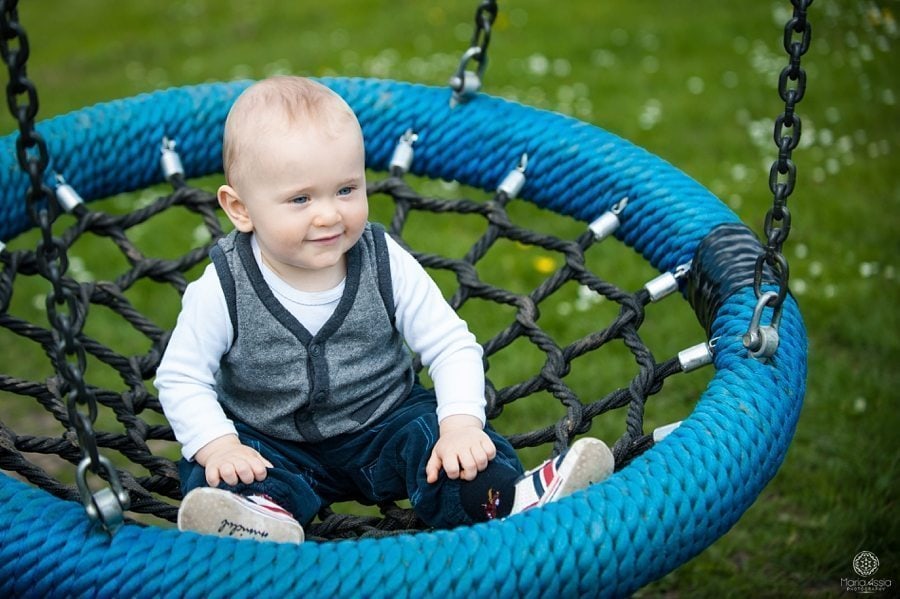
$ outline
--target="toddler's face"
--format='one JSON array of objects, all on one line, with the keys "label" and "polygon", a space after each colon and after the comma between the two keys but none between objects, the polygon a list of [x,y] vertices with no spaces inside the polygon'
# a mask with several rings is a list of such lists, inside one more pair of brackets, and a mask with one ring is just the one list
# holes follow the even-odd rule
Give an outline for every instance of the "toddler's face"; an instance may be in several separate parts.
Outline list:
[{"label": "toddler's face", "polygon": [[285,127],[263,135],[251,144],[258,154],[252,159],[253,168],[241,176],[239,194],[248,212],[265,264],[290,284],[305,290],[321,290],[335,286],[345,275],[345,254],[360,238],[368,217],[363,140],[357,124],[348,118],[342,118],[339,122],[323,127],[305,125]]}]

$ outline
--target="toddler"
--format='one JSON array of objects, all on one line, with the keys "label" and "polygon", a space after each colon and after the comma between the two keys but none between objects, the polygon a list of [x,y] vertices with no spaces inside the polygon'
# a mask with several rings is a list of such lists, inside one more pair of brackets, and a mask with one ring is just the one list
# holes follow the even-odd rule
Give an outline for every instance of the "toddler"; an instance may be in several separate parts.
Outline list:
[{"label": "toddler", "polygon": [[[164,411],[182,448],[181,481],[184,496],[177,519],[180,530],[285,542],[302,542],[304,528],[325,505],[348,499],[368,504],[407,497],[419,517],[432,527],[450,527],[509,515],[557,499],[610,474],[613,458],[602,441],[581,439],[568,452],[526,474],[509,442],[486,425],[482,349],[418,262],[368,219],[363,135],[354,113],[338,95],[315,81],[297,77],[275,77],[253,84],[236,100],[226,120],[223,147],[225,183],[218,190],[218,201],[236,229],[211,248],[211,264],[184,293],[183,306],[155,380]],[[408,350],[419,354],[435,386],[432,391],[418,384]]]}]

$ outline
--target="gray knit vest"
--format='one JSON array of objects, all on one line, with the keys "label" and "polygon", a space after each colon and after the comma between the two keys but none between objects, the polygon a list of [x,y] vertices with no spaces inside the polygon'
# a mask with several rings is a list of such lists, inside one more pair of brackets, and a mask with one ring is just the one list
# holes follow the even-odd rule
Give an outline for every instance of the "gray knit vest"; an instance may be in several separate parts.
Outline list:
[{"label": "gray knit vest", "polygon": [[347,253],[347,271],[344,292],[333,314],[314,336],[273,296],[253,256],[250,235],[236,231],[219,240],[210,253],[223,289],[235,335],[233,345],[221,360],[216,378],[218,398],[228,415],[267,435],[285,440],[313,442],[364,428],[407,398],[415,377],[408,351],[394,324],[394,308],[390,268],[383,228],[369,224],[358,243]]}]

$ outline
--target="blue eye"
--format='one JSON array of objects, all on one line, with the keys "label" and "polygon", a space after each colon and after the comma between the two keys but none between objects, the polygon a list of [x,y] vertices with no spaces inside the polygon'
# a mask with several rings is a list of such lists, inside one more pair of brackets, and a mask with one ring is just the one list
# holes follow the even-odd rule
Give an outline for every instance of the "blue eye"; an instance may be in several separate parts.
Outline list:
[{"label": "blue eye", "polygon": [[294,204],[299,204],[301,205],[306,203],[309,201],[309,197],[305,195],[302,195],[294,197],[289,201]]},{"label": "blue eye", "polygon": [[338,196],[343,196],[351,194],[355,188],[351,186],[346,186],[341,188],[338,192]]}]

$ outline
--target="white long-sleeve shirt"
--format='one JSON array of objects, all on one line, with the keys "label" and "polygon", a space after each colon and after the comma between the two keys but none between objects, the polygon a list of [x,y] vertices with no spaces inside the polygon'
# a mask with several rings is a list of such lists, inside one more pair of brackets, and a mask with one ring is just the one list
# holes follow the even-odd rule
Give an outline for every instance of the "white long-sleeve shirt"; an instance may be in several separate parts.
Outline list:
[{"label": "white long-sleeve shirt", "polygon": [[[215,379],[221,358],[233,344],[233,330],[224,293],[214,266],[209,264],[199,279],[187,287],[182,302],[182,309],[154,381],[161,404],[186,457],[190,459],[206,444],[222,436],[237,432],[216,398]],[[484,375],[482,363],[482,349],[465,324],[446,302],[437,286],[415,259],[388,236],[387,243],[395,308],[396,327],[412,351],[418,353],[433,382],[438,404],[437,413],[439,421],[451,415],[472,415],[485,422]],[[255,260],[278,301],[314,336],[337,307],[344,289],[344,281],[332,289],[320,292],[306,292],[293,288],[263,264],[257,242],[254,237],[251,241]]]}]

